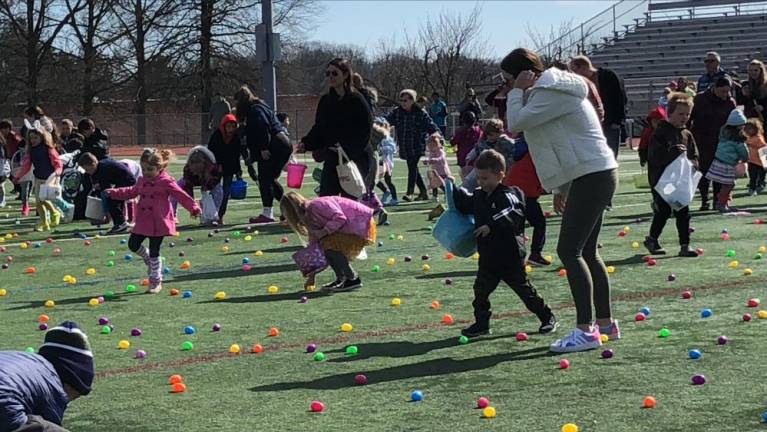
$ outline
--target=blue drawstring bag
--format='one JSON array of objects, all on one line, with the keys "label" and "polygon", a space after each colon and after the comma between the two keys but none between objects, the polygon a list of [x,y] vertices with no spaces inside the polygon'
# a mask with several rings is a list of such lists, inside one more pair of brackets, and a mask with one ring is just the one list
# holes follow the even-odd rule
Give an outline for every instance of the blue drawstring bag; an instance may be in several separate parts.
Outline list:
[{"label": "blue drawstring bag", "polygon": [[441,216],[435,225],[433,231],[434,238],[448,251],[459,257],[470,257],[476,252],[477,248],[476,238],[474,234],[474,216],[460,213],[455,206],[453,196],[453,191],[454,185],[452,181],[445,181],[445,194],[447,198],[447,209]]},{"label": "blue drawstring bag", "polygon": [[237,200],[242,200],[246,198],[247,194],[247,183],[244,179],[239,179],[232,182],[230,192],[230,198]]}]

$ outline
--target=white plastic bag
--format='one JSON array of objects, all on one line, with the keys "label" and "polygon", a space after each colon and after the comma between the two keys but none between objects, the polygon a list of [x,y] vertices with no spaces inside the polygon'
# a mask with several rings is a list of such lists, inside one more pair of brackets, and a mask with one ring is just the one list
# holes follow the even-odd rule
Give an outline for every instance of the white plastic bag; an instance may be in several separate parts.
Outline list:
[{"label": "white plastic bag", "polygon": [[49,177],[44,184],[40,185],[39,191],[39,195],[40,199],[54,201],[61,197],[62,189],[59,183],[59,177],[54,173]]},{"label": "white plastic bag", "polygon": [[364,180],[356,164],[348,158],[346,154],[340,146],[336,147],[338,154],[338,164],[336,168],[339,181],[341,188],[348,194],[358,199],[362,196],[365,191],[365,187]]},{"label": "white plastic bag", "polygon": [[695,169],[685,152],[678,157],[669,165],[665,169],[654,189],[669,205],[674,210],[679,210],[690,204],[697,190],[697,186],[703,175]]},{"label": "white plastic bag", "polygon": [[201,219],[201,223],[206,224],[214,222],[218,222],[219,218],[218,209],[216,205],[211,192],[209,191],[202,191],[201,204],[202,210]]}]

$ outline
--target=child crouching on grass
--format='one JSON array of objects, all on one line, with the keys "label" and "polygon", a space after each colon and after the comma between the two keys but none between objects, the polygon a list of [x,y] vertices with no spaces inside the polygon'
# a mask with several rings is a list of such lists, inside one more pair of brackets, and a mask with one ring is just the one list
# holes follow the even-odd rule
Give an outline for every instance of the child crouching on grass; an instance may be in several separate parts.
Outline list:
[{"label": "child crouching on grass", "polygon": [[652,255],[663,255],[667,253],[659,243],[660,236],[666,223],[673,213],[676,223],[680,247],[679,257],[698,257],[697,253],[690,247],[690,222],[689,205],[674,211],[655,189],[658,182],[667,166],[674,162],[682,153],[697,166],[697,149],[692,133],[686,128],[693,106],[693,99],[688,95],[681,93],[675,93],[668,99],[668,120],[663,120],[657,125],[647,148],[648,179],[651,186],[653,217],[649,235],[645,238],[644,245]]},{"label": "child crouching on grass", "polygon": [[[152,294],[159,293],[162,288],[162,270],[160,256],[160,248],[164,237],[176,235],[175,213],[170,199],[177,201],[195,217],[201,215],[201,209],[197,204],[177,183],[166,171],[167,166],[173,156],[172,152],[168,150],[145,149],[140,158],[142,175],[134,186],[110,189],[105,191],[108,198],[120,201],[128,200],[140,196],[137,206],[136,222],[128,241],[128,248],[141,257],[146,265],[150,284],[146,292]],[[141,244],[149,237],[149,250]]]},{"label": "child crouching on grass", "polygon": [[[349,291],[363,286],[359,276],[350,265],[350,261],[356,259],[363,251],[364,247],[373,244],[376,239],[376,224],[373,218],[373,210],[359,202],[337,196],[327,196],[309,200],[293,190],[286,193],[280,203],[281,211],[292,230],[302,238],[308,240],[309,248],[316,242],[321,247],[328,264],[335,271],[336,281],[321,286],[324,292],[338,292]],[[307,281],[306,286],[314,285],[314,276],[312,273]]]},{"label": "child crouching on grass", "polygon": [[556,318],[541,296],[535,290],[529,280],[525,271],[525,249],[522,237],[524,225],[524,195],[518,187],[510,188],[501,183],[506,173],[505,157],[495,150],[487,150],[482,152],[476,160],[474,166],[479,187],[471,192],[461,188],[454,189],[454,198],[457,209],[462,213],[474,215],[479,256],[479,266],[474,285],[474,309],[475,323],[461,331],[463,335],[470,338],[490,334],[489,322],[492,314],[489,297],[501,281],[510,286],[524,303],[528,310],[535,314],[541,322],[538,333],[543,334],[553,332],[557,327]]},{"label": "child crouching on grass", "polygon": [[47,332],[43,343],[36,354],[18,351],[0,351],[0,432],[68,432],[61,426],[65,411],[71,401],[90,393],[94,377],[94,367],[93,356],[87,336],[74,322],[65,321]]}]

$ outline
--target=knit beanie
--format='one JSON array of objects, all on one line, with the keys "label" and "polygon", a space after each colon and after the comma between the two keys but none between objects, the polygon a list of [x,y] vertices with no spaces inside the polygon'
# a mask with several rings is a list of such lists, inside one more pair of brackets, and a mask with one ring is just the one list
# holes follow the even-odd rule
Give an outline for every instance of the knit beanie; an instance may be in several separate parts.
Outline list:
[{"label": "knit beanie", "polygon": [[747,118],[741,110],[737,109],[733,109],[729,115],[727,121],[725,125],[728,126],[741,126],[747,124]]},{"label": "knit beanie", "polygon": [[94,377],[94,367],[93,356],[87,336],[75,322],[66,321],[49,330],[46,334],[44,342],[39,350],[39,354],[52,364],[62,382],[71,386],[82,395],[88,395],[91,391],[91,387]]}]

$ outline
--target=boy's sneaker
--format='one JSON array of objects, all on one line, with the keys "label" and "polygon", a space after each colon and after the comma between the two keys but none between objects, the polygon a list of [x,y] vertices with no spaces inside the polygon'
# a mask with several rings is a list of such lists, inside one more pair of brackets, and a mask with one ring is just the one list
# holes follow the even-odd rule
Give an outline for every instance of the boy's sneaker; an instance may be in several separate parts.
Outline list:
[{"label": "boy's sneaker", "polygon": [[384,192],[382,196],[381,201],[384,203],[388,202],[391,197],[391,192],[387,190],[387,191]]},{"label": "boy's sneaker", "polygon": [[391,200],[385,203],[384,202],[384,207],[398,206],[400,204],[398,200],[396,199],[391,199]]},{"label": "boy's sneaker", "polygon": [[344,280],[337,279],[335,281],[321,286],[321,291],[329,291],[333,288],[337,286],[340,286],[344,284]]},{"label": "boy's sneaker", "polygon": [[23,204],[22,207],[21,212],[22,216],[28,216],[30,211],[28,204]]},{"label": "boy's sneaker", "polygon": [[492,334],[491,333],[488,323],[480,323],[476,322],[468,327],[461,330],[462,335],[468,338],[475,338],[480,336]]},{"label": "boy's sneaker", "polygon": [[249,219],[249,223],[254,224],[269,224],[274,223],[277,221],[273,218],[269,217],[262,214],[255,218],[251,218]]},{"label": "boy's sneaker", "polygon": [[332,292],[342,292],[354,290],[362,287],[362,283],[360,278],[356,277],[355,279],[349,280],[345,280],[343,283],[327,289]]},{"label": "boy's sneaker", "polygon": [[552,314],[547,321],[543,321],[539,329],[539,334],[547,334],[555,331],[558,327],[558,323],[555,316]]},{"label": "boy's sneaker", "polygon": [[433,210],[431,210],[428,216],[428,221],[432,221],[439,218],[446,210],[444,206],[442,204],[438,204]]},{"label": "boy's sneaker", "polygon": [[621,338],[621,334],[617,320],[613,320],[612,324],[608,326],[604,327],[597,326],[599,331],[600,335],[607,335],[609,341],[618,340]]},{"label": "boy's sneaker", "polygon": [[564,338],[556,340],[553,344],[550,345],[550,351],[556,353],[567,353],[591,350],[599,348],[602,344],[598,328],[596,328],[590,333],[585,332],[577,328],[575,328],[564,337]]},{"label": "boy's sneaker", "polygon": [[527,260],[529,265],[536,266],[548,266],[552,264],[549,260],[545,259],[541,254],[531,254]]},{"label": "boy's sneaker", "polygon": [[665,249],[663,249],[658,240],[651,237],[647,236],[643,243],[651,255],[665,255],[666,253]]},{"label": "boy's sneaker", "polygon": [[402,200],[406,202],[412,202],[415,200],[413,195],[411,194],[407,194],[402,197]]},{"label": "boy's sneaker", "polygon": [[126,222],[125,222],[118,226],[114,226],[109,230],[108,230],[106,234],[108,235],[125,233],[130,227],[130,225]]},{"label": "boy's sneaker", "polygon": [[678,256],[683,257],[698,257],[698,255],[696,251],[691,249],[689,245],[682,245]]}]

